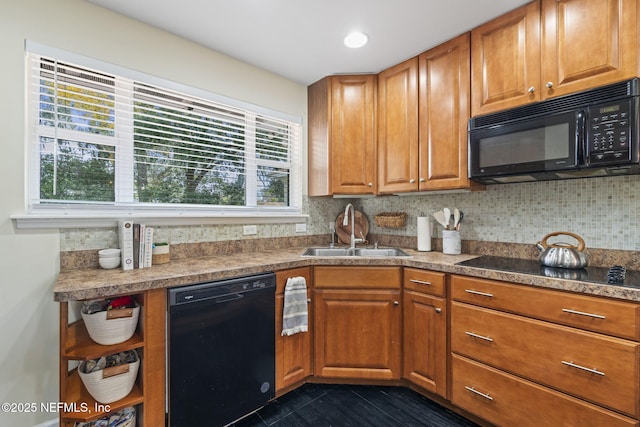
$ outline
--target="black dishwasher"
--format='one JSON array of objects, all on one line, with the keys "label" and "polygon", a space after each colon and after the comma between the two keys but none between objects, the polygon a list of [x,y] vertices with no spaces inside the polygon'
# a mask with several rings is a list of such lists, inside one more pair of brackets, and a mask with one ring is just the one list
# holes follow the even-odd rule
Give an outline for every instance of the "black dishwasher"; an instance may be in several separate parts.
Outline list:
[{"label": "black dishwasher", "polygon": [[260,408],[275,396],[275,273],[265,273],[256,275],[169,289],[168,344],[168,414],[170,427],[224,426]]}]

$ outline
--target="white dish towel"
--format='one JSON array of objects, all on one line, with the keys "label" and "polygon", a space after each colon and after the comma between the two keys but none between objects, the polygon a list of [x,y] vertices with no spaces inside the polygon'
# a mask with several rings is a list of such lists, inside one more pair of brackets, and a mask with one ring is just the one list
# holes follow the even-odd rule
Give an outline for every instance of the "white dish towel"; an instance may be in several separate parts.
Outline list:
[{"label": "white dish towel", "polygon": [[283,323],[282,336],[289,336],[301,332],[308,332],[308,316],[307,293],[306,281],[304,277],[292,277],[287,279],[284,294]]}]

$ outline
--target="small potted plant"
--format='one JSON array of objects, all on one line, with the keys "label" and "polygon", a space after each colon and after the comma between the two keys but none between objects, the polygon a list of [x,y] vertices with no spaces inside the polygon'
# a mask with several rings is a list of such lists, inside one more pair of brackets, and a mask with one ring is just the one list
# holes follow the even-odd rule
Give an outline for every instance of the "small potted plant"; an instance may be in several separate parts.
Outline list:
[{"label": "small potted plant", "polygon": [[170,262],[170,246],[168,242],[158,242],[153,244],[152,255],[152,264],[164,264]]}]

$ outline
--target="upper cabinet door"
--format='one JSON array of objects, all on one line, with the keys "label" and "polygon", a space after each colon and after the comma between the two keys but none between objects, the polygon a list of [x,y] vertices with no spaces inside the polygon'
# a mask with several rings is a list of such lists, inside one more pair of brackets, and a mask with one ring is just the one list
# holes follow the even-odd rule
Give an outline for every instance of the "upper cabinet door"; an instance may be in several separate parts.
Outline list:
[{"label": "upper cabinet door", "polygon": [[357,75],[355,76],[335,76],[331,78],[332,98],[331,131],[330,136],[331,140],[332,182],[332,194],[375,194],[376,166],[375,104],[376,75]]},{"label": "upper cabinet door", "polygon": [[636,0],[542,0],[542,29],[543,51],[542,70],[545,97],[557,96],[607,84],[634,77],[637,69],[637,33]]},{"label": "upper cabinet door", "polygon": [[376,94],[376,75],[343,75],[324,78],[308,87],[308,112],[309,116],[308,135],[308,186],[309,196],[324,196],[336,194],[376,194],[376,130],[375,126]]},{"label": "upper cabinet door", "polygon": [[418,190],[418,57],[406,61],[382,72],[378,76],[378,191],[382,193],[403,192]]},{"label": "upper cabinet door", "polygon": [[467,126],[470,110],[469,105],[470,67],[469,34],[465,34],[418,56],[420,77],[419,81],[420,141],[420,170],[419,187],[420,191],[465,188],[469,187],[467,160]]},{"label": "upper cabinet door", "polygon": [[471,36],[472,90],[472,103],[471,112],[473,116],[489,113],[540,100],[540,7],[536,1],[515,10],[472,30]]}]

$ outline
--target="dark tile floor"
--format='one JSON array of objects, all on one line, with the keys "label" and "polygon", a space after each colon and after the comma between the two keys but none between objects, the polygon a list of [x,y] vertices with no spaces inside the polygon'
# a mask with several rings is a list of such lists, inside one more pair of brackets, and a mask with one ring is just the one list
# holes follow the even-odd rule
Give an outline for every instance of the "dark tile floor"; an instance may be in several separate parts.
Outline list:
[{"label": "dark tile floor", "polygon": [[265,426],[288,427],[353,427],[362,426],[401,427],[408,426],[450,427],[454,426],[475,427],[475,423],[469,421],[407,388],[398,387],[307,384],[273,401],[256,413],[236,423],[234,427],[261,427]]}]

